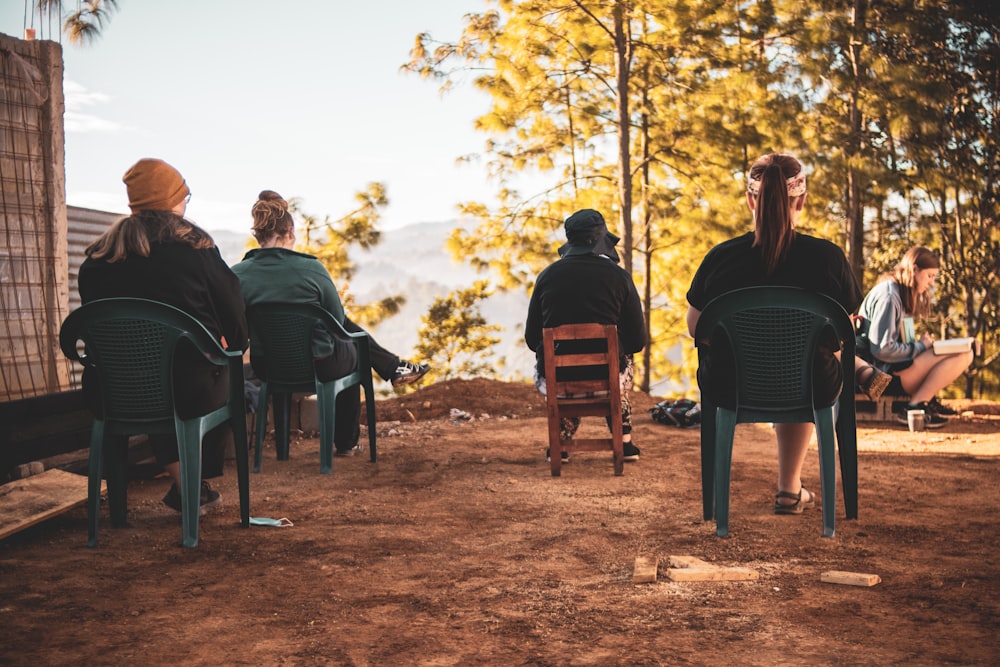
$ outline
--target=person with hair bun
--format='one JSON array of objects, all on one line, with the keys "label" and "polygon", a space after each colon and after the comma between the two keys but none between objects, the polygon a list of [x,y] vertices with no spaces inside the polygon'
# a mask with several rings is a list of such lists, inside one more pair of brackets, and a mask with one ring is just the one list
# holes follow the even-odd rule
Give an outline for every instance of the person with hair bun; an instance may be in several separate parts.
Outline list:
[{"label": "person with hair bun", "polygon": [[[260,246],[246,253],[242,261],[231,267],[239,280],[246,306],[265,302],[314,303],[329,311],[350,333],[363,332],[361,328],[347,317],[337,290],[326,268],[314,256],[295,251],[294,220],[289,211],[288,202],[275,191],[263,190],[252,208],[253,234]],[[350,456],[359,451],[360,386],[356,385],[338,393],[334,434],[335,456]],[[336,378],[350,372],[356,364],[356,353],[352,344],[328,334],[313,341],[317,375],[323,381]],[[429,365],[407,362],[382,347],[369,335],[373,370],[395,387],[415,382],[429,372]],[[251,350],[251,365],[255,361]]]},{"label": "person with hair bun", "polygon": [[925,331],[917,340],[913,328],[913,319],[926,316],[930,311],[931,289],[940,272],[940,260],[934,252],[924,246],[909,248],[890,274],[884,275],[865,297],[859,309],[862,324],[858,337],[858,352],[881,369],[899,378],[903,390],[910,394],[910,402],[895,415],[897,421],[907,424],[907,410],[923,409],[925,413],[925,427],[938,429],[957,413],[938,401],[936,394],[957,379],[971,364],[976,352],[972,349],[952,354],[936,355],[933,350],[934,337]]},{"label": "person with hair bun", "polygon": [[[239,282],[224,260],[210,235],[183,217],[191,193],[182,175],[173,167],[160,159],[144,158],[135,163],[123,176],[132,214],[116,222],[85,250],[87,257],[79,269],[78,285],[82,303],[110,297],[137,297],[163,302],[181,309],[199,321],[230,350],[246,350],[249,335]],[[177,350],[175,376],[180,384],[176,392],[178,413],[183,417],[203,414],[226,403],[228,392],[228,371],[208,363],[191,345],[181,344]],[[155,457],[174,482],[162,500],[168,507],[181,512],[177,442],[173,435],[149,435],[149,441]],[[232,430],[224,424],[205,435],[202,444],[202,477],[211,478],[223,475],[225,450]],[[100,413],[100,391],[95,376],[84,370],[83,391],[94,414]],[[200,503],[202,513],[221,504],[221,495],[202,479]]]},{"label": "person with hair bun", "polygon": [[[798,232],[795,227],[806,200],[806,176],[798,160],[788,154],[772,153],[753,162],[747,177],[746,201],[754,222],[754,230],[715,246],[706,254],[693,279],[687,295],[689,306],[687,317],[689,332],[693,337],[700,313],[711,300],[729,291],[750,286],[794,286],[831,297],[852,314],[862,298],[860,287],[842,250],[831,242]],[[778,478],[773,510],[776,514],[798,514],[815,503],[815,495],[802,486],[801,473],[814,424],[808,422],[775,424],[778,448]],[[815,393],[818,405],[830,405],[837,400],[843,382],[838,340],[827,340],[821,347],[815,361]],[[711,357],[710,369],[698,368],[699,385],[711,387],[713,400],[717,405],[734,406],[733,360],[724,358],[725,347]],[[861,361],[856,364],[856,379],[870,386],[877,377],[882,391],[891,378]]]}]

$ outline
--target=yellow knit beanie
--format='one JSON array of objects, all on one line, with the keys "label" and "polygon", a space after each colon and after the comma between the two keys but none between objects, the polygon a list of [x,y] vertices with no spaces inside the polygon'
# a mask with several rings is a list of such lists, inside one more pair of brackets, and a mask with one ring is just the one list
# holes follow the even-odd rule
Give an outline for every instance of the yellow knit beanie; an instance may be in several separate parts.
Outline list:
[{"label": "yellow knit beanie", "polygon": [[142,158],[125,173],[123,180],[126,186],[131,210],[135,212],[146,210],[170,211],[191,193],[180,173],[173,167],[162,160],[151,158]]}]

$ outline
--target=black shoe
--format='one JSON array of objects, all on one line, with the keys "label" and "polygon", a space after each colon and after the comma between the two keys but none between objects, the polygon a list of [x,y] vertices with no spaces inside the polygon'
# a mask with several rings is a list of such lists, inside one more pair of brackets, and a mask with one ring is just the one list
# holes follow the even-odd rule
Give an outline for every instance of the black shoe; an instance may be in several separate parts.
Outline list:
[{"label": "black shoe", "polygon": [[639,461],[640,449],[630,442],[623,442],[623,460],[629,462]]},{"label": "black shoe", "polygon": [[[221,494],[217,491],[211,488],[206,481],[202,481],[200,493],[200,515],[205,515],[207,512],[221,504]],[[162,499],[163,503],[178,512],[182,512],[182,501],[178,490],[176,484],[172,484],[166,495]]]},{"label": "black shoe", "polygon": [[[561,451],[561,463],[565,464],[570,461],[569,453],[566,451]],[[550,449],[546,448],[545,457],[546,463],[551,461],[550,453]]]},{"label": "black shoe", "polygon": [[334,456],[341,457],[350,457],[360,453],[362,451],[362,447],[359,443],[353,447],[349,449],[343,450],[338,449],[334,451]]},{"label": "black shoe", "polygon": [[909,425],[907,412],[910,410],[924,410],[924,428],[929,429],[935,429],[940,428],[947,424],[947,420],[939,415],[930,407],[929,402],[921,402],[914,404],[908,404],[896,413],[896,421],[904,425]]},{"label": "black shoe", "polygon": [[425,364],[414,364],[408,361],[400,361],[399,365],[395,371],[391,381],[392,386],[400,386],[413,383],[417,381],[425,375],[430,369],[429,365]]},{"label": "black shoe", "polygon": [[927,409],[935,414],[945,418],[956,416],[959,414],[956,410],[944,405],[935,397],[926,402]]}]

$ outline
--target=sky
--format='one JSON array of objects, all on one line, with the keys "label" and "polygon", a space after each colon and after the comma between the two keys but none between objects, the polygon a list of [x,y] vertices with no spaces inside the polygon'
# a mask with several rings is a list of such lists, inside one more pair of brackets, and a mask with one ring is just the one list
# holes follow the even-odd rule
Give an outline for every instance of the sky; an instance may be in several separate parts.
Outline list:
[{"label": "sky", "polygon": [[[470,79],[442,97],[437,82],[399,71],[419,33],[428,32],[439,41],[455,41],[461,33],[464,15],[487,9],[483,0],[386,1],[306,0],[279,2],[256,0],[122,0],[99,39],[81,47],[63,38],[66,150],[66,204],[126,214],[128,200],[120,177],[140,157],[158,157],[179,168],[193,193],[186,216],[208,230],[250,231],[250,210],[260,190],[269,189],[301,200],[303,212],[337,218],[355,208],[354,194],[373,181],[386,183],[389,202],[381,222],[382,229],[457,219],[456,203],[470,200],[489,201],[493,191],[482,164],[457,164],[458,157],[481,152],[487,135],[474,131],[474,120],[489,109],[489,96],[474,90]],[[0,32],[20,37],[25,26],[25,7],[35,0],[0,2]],[[37,16],[26,19],[44,39],[60,40],[57,30]],[[64,0],[65,11],[77,8],[75,0]]]}]

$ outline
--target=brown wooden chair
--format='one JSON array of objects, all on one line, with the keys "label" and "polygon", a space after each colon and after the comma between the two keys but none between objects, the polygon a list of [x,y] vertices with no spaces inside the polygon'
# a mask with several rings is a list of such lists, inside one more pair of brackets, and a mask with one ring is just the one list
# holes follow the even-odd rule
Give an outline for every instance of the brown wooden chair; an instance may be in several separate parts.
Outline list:
[{"label": "brown wooden chair", "polygon": [[[549,453],[552,476],[560,476],[563,452],[612,450],[615,475],[623,475],[623,450],[618,335],[616,326],[591,323],[565,325],[543,329],[543,346],[545,362],[546,395],[549,438]],[[563,442],[560,438],[561,418],[600,416],[607,419],[611,434],[610,438],[574,438]],[[598,373],[598,379],[576,379],[581,378],[593,378]]]}]

